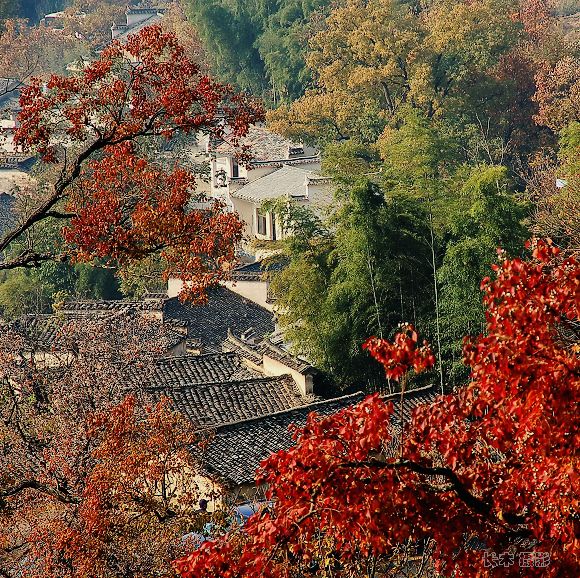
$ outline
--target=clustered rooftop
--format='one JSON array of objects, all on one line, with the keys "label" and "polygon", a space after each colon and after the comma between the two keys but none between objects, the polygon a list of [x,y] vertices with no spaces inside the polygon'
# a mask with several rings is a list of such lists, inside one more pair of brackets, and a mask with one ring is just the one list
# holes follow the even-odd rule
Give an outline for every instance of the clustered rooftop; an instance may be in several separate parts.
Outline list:
[{"label": "clustered rooftop", "polygon": [[[166,354],[157,361],[153,371],[143,376],[137,371],[127,379],[129,384],[144,391],[154,399],[169,398],[175,408],[191,421],[199,430],[208,432],[208,442],[202,451],[196,448],[204,473],[224,490],[238,493],[254,486],[255,472],[261,461],[273,452],[291,447],[294,442],[288,426],[292,424],[303,426],[310,411],[326,415],[358,402],[365,396],[360,392],[340,397],[324,395],[315,386],[316,369],[305,360],[290,353],[276,333],[272,313],[224,287],[209,291],[208,304],[194,307],[160,294],[151,294],[139,301],[70,301],[62,304],[58,315],[29,315],[12,324],[12,328],[26,336],[31,348],[46,355],[67,348],[66,339],[61,339],[60,331],[67,320],[83,320],[135,315],[151,321],[151,338],[164,339]],[[433,400],[434,394],[431,387],[406,394],[403,403],[403,420],[408,420],[415,406]],[[397,394],[392,424],[394,434],[392,451],[396,451],[401,412]]]}]

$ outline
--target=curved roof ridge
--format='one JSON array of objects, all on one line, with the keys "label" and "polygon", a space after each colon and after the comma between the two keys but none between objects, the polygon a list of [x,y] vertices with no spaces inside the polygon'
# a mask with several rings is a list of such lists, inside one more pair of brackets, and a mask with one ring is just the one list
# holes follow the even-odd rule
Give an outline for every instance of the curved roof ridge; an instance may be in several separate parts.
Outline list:
[{"label": "curved roof ridge", "polygon": [[[419,388],[406,390],[403,394],[404,399],[407,399],[410,395],[426,393],[434,393],[435,395],[439,395],[435,390],[435,386],[433,383],[426,386]],[[383,401],[394,401],[399,400],[401,396],[401,392],[396,392],[394,393],[380,396]]]},{"label": "curved roof ridge", "polygon": [[304,405],[259,416],[247,419],[233,421],[224,423],[216,427],[203,428],[201,431],[209,430],[220,431],[232,426],[259,421],[263,421],[264,419],[291,413],[309,408],[313,408],[312,411],[315,411],[316,407],[321,407],[327,404],[346,401],[352,397],[353,401],[359,397],[361,401],[365,397],[363,392],[355,392],[355,393],[335,398],[313,401],[304,404]]},{"label": "curved roof ridge", "polygon": [[[271,376],[256,376],[244,378],[225,379],[203,382],[194,382],[175,385],[167,385],[153,386],[146,388],[150,391],[156,391],[167,390],[176,391],[193,388],[200,389],[221,386],[225,388],[232,386],[237,386],[256,382],[263,383],[292,380],[293,385],[295,382],[289,374],[281,374],[283,375]],[[298,387],[296,389],[297,393],[299,393]]]},{"label": "curved roof ridge", "polygon": [[235,352],[223,351],[221,352],[211,352],[203,353],[198,355],[192,354],[187,354],[167,356],[156,361],[159,362],[167,362],[185,359],[193,359],[193,360],[211,357],[228,356],[236,356]]}]

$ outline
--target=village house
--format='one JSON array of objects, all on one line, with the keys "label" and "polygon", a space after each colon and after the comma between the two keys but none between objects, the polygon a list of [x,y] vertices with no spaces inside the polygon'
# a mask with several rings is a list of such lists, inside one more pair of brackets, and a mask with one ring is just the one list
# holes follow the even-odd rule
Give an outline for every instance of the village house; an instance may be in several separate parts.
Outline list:
[{"label": "village house", "polygon": [[167,397],[172,400],[175,408],[186,416],[199,429],[218,426],[233,421],[248,419],[307,405],[315,399],[311,393],[305,393],[290,374],[290,369],[280,371],[278,375],[268,375],[245,363],[244,357],[234,352],[224,352],[201,355],[171,356],[159,360],[154,374],[141,378],[148,391],[159,397]]},{"label": "village house", "polygon": [[64,27],[65,11],[59,11],[47,14],[40,20],[40,24],[49,28],[56,30],[62,30]]},{"label": "village house", "polygon": [[135,34],[145,27],[159,22],[166,10],[164,8],[150,7],[138,7],[128,6],[125,12],[125,22],[119,23],[114,22],[111,27],[111,39],[122,42],[126,41],[129,34]]},{"label": "village house", "polygon": [[187,325],[188,345],[188,351],[202,353],[221,352],[223,343],[227,339],[229,330],[238,335],[250,335],[258,341],[275,332],[275,325],[273,313],[249,299],[225,287],[221,286],[208,290],[206,304],[194,306],[180,301],[176,296],[179,291],[169,291],[168,297],[164,304],[163,313],[165,322],[172,320],[181,322]]},{"label": "village house", "polygon": [[249,419],[236,421],[222,425],[212,430],[208,445],[203,452],[199,452],[201,472],[200,477],[206,478],[206,485],[213,487],[215,494],[232,503],[241,503],[254,500],[261,495],[255,481],[256,472],[261,462],[273,453],[282,450],[287,450],[294,445],[290,426],[295,425],[299,427],[305,425],[307,417],[313,411],[322,416],[328,415],[357,403],[364,398],[361,392],[333,399],[318,401],[301,407],[289,409]]},{"label": "village house", "polygon": [[277,223],[275,215],[272,211],[263,211],[264,202],[281,199],[311,208],[318,213],[323,212],[332,202],[331,180],[320,175],[320,156],[314,148],[293,142],[258,125],[251,127],[247,136],[240,140],[241,147],[248,147],[252,154],[251,163],[241,164],[236,157],[236,149],[227,141],[219,143],[208,143],[208,152],[211,156],[211,195],[225,203],[231,210],[237,212],[245,224],[245,239],[274,240],[283,238],[287,233],[281,223]]},{"label": "village house", "polygon": [[[307,416],[312,410],[321,415],[327,415],[361,401],[364,397],[362,391],[342,396],[335,391],[317,385],[317,370],[307,361],[290,353],[284,346],[281,336],[277,334],[257,338],[252,329],[238,335],[229,328],[221,346],[221,352],[165,358],[158,361],[155,373],[144,381],[148,390],[158,397],[164,396],[172,400],[174,407],[190,420],[207,439],[203,445],[204,449],[192,448],[200,460],[200,471],[197,482],[203,495],[210,503],[210,510],[225,500],[236,503],[255,499],[261,492],[255,482],[255,473],[261,461],[274,452],[291,447],[294,442],[288,427],[292,424],[303,426]],[[384,400],[394,402],[395,408],[391,421],[393,437],[387,452],[394,455],[398,447],[401,425],[409,421],[414,407],[432,401],[437,393],[432,385],[421,389],[405,392],[402,407],[399,394],[385,396]]]},{"label": "village house", "polygon": [[151,299],[140,301],[71,301],[63,303],[59,308],[57,314],[33,314],[25,315],[5,327],[25,337],[26,349],[21,352],[24,358],[34,360],[35,363],[50,367],[62,366],[71,360],[71,344],[67,336],[66,326],[70,322],[82,322],[88,320],[143,319],[151,322],[150,325],[142,325],[140,334],[141,338],[147,338],[162,345],[163,354],[167,356],[184,355],[187,351],[187,326],[175,320],[163,320],[162,312],[163,301]]},{"label": "village house", "polygon": [[[175,409],[190,420],[204,441],[202,445],[191,448],[199,461],[196,483],[202,497],[210,502],[210,511],[223,502],[237,503],[255,499],[263,489],[256,485],[255,472],[261,461],[273,452],[290,448],[294,443],[289,425],[303,426],[310,411],[324,416],[363,400],[363,392],[342,395],[317,379],[319,372],[306,360],[291,354],[285,347],[282,337],[275,333],[272,313],[224,287],[209,290],[207,305],[191,306],[162,294],[150,294],[140,301],[67,301],[59,306],[58,315],[26,315],[9,327],[27,338],[28,349],[22,352],[23,358],[50,367],[58,367],[70,361],[74,347],[62,329],[70,319],[78,321],[101,319],[114,320],[119,316],[147,320],[152,324],[146,338],[163,342],[165,350],[152,369],[134,370],[127,377],[127,386],[139,389],[154,399],[168,398]],[[399,407],[400,394],[384,398],[394,402],[392,451],[396,451],[401,423],[409,420],[413,408],[434,398],[436,392],[430,387],[405,393],[402,414]]]},{"label": "village house", "polygon": [[222,345],[223,351],[236,353],[244,361],[245,365],[268,376],[279,376],[290,375],[303,396],[309,396],[314,395],[314,380],[318,372],[308,361],[290,353],[285,347],[282,335],[277,333],[260,340],[255,339],[251,334],[237,336],[229,329],[227,338]]},{"label": "village house", "polygon": [[79,318],[88,317],[97,318],[107,315],[123,313],[122,314],[136,313],[145,319],[163,322],[163,317],[164,297],[155,295],[153,298],[149,297],[138,301],[118,300],[71,300],[65,301],[58,306],[58,311],[67,318]]},{"label": "village house", "polygon": [[270,274],[282,267],[278,265],[268,265],[261,261],[242,265],[231,272],[230,279],[223,284],[234,292],[256,303],[269,311],[273,311],[273,302],[270,295]]},{"label": "village house", "polygon": [[[173,402],[173,407],[191,421],[209,446],[213,445],[214,433],[231,424],[263,420],[301,408],[318,407],[320,401],[329,397],[315,387],[316,370],[306,361],[292,355],[268,339],[257,340],[251,337],[236,336],[229,330],[220,353],[166,357],[158,361],[154,373],[145,376],[135,375],[135,383],[144,385],[146,390],[157,399],[168,398]],[[234,496],[223,482],[223,475],[213,466],[205,466],[205,455],[196,447],[191,449],[200,460],[201,469],[196,481],[202,496],[210,502],[210,511],[220,502],[247,498],[249,494]],[[232,464],[236,458],[230,447],[221,458],[224,464]],[[255,438],[256,445],[263,448],[270,448],[268,436]]]},{"label": "village house", "polygon": [[35,161],[34,155],[20,152],[14,143],[14,134],[18,126],[17,114],[19,105],[18,100],[19,89],[23,85],[17,79],[0,79],[0,104],[3,110],[0,120],[0,241],[16,222],[15,210],[19,193],[35,187],[36,183],[35,179],[30,175],[30,171]]},{"label": "village house", "polygon": [[[212,430],[209,442],[203,452],[200,452],[201,478],[205,478],[204,487],[211,487],[215,495],[224,496],[228,502],[241,503],[258,499],[263,493],[255,482],[256,472],[262,461],[274,452],[290,449],[295,443],[290,426],[304,426],[308,416],[312,411],[324,417],[360,402],[365,397],[361,391],[341,397],[317,401],[301,407],[286,409],[278,412],[221,425]],[[404,423],[408,422],[414,409],[420,405],[432,402],[436,395],[434,388],[430,386],[417,390],[412,390],[404,393],[402,418]],[[393,440],[385,450],[390,457],[397,454],[401,424],[400,393],[383,398],[394,403],[394,411],[391,422]]]},{"label": "village house", "polygon": [[17,114],[17,104],[11,100],[7,105],[9,109],[5,112],[6,118],[0,118],[0,193],[9,194],[14,196],[18,191],[34,185],[34,179],[28,174],[34,162],[34,157],[29,153],[23,153],[19,151],[14,143],[14,135],[15,131],[18,127]]},{"label": "village house", "polygon": [[[231,211],[237,212],[244,224],[244,242],[239,249],[240,265],[231,272],[231,279],[223,283],[227,288],[272,312],[273,304],[269,290],[271,273],[282,265],[265,264],[262,258],[270,256],[275,248],[267,242],[283,239],[289,234],[272,209],[266,207],[266,203],[276,201],[310,209],[320,217],[324,217],[333,203],[333,188],[331,179],[320,174],[321,164],[320,156],[314,148],[295,143],[256,124],[239,143],[243,147],[249,147],[253,155],[250,163],[244,165],[236,159],[236,148],[226,141],[218,143],[205,141],[206,153],[210,160],[210,181],[208,190],[203,191],[209,198],[218,199]],[[171,298],[179,295],[183,288],[183,282],[177,278],[169,278],[168,293]],[[261,247],[254,246],[253,241],[266,241]]]},{"label": "village house", "polygon": [[243,335],[257,342],[274,333],[275,325],[272,312],[224,287],[217,287],[208,290],[208,299],[204,305],[194,305],[180,302],[177,297],[171,297],[164,293],[148,293],[139,301],[119,300],[90,300],[68,301],[58,304],[58,315],[35,315],[25,316],[17,322],[24,329],[29,328],[31,334],[38,337],[38,342],[49,349],[52,345],[52,328],[46,327],[49,333],[45,337],[43,326],[50,320],[91,320],[118,315],[131,315],[151,321],[153,326],[161,326],[172,344],[168,346],[167,355],[220,353],[230,331],[238,335]]},{"label": "village house", "polygon": [[284,224],[277,220],[275,212],[264,208],[266,202],[280,200],[285,203],[308,207],[321,217],[332,203],[331,179],[324,177],[317,172],[306,170],[302,167],[284,163],[274,171],[241,187],[230,188],[229,197],[234,209],[245,223],[245,236],[250,239],[273,241],[285,238],[289,234],[284,228]]}]

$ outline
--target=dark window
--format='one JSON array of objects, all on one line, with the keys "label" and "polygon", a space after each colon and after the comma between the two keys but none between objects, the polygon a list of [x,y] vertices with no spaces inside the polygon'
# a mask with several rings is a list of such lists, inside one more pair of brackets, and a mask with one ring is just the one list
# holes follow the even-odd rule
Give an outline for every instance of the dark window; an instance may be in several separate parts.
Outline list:
[{"label": "dark window", "polygon": [[237,162],[235,161],[233,161],[232,170],[232,177],[234,178],[238,178],[239,176],[239,166]]},{"label": "dark window", "polygon": [[257,215],[257,230],[258,234],[262,235],[266,235],[266,215],[262,214],[258,212]]}]

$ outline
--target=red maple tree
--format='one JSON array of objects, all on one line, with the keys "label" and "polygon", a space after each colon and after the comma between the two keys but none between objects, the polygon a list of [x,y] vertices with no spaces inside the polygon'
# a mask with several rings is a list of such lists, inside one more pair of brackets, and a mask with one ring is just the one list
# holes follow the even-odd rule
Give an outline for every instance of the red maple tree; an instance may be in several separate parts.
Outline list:
[{"label": "red maple tree", "polygon": [[554,64],[544,63],[535,76],[537,88],[534,99],[538,106],[538,112],[534,119],[538,124],[547,126],[557,131],[567,127],[570,123],[580,121],[580,59],[572,55],[567,55]]},{"label": "red maple tree", "polygon": [[[165,275],[181,275],[193,298],[202,298],[204,289],[220,280],[234,257],[234,245],[240,239],[242,227],[238,218],[195,192],[195,175],[171,159],[164,160],[162,151],[167,142],[181,135],[197,136],[205,134],[214,139],[223,138],[226,132],[235,146],[250,124],[262,118],[262,108],[253,101],[210,79],[185,54],[174,35],[164,32],[160,26],[149,26],[129,38],[125,44],[114,42],[103,50],[99,58],[71,76],[52,76],[47,83],[35,78],[21,91],[19,125],[14,137],[15,143],[24,150],[38,153],[43,163],[52,168],[53,183],[36,191],[33,208],[20,218],[17,226],[0,241],[0,251],[10,251],[10,258],[0,264],[1,269],[37,266],[46,260],[61,259],[89,260],[99,258],[113,265],[123,265],[150,255],[158,255],[166,264]],[[56,219],[64,223],[65,248],[59,251],[41,251],[19,243],[38,223]]]},{"label": "red maple tree", "polygon": [[50,351],[30,349],[33,342],[24,338],[19,331],[4,325],[0,328],[0,577],[5,578],[108,578],[116,576],[174,578],[170,561],[185,552],[184,536],[204,523],[198,515],[197,464],[190,447],[202,441],[189,420],[143,390],[142,382],[155,370],[155,360],[164,352],[165,330],[135,315],[116,315],[102,319],[64,320],[55,326],[55,342]]},{"label": "red maple tree", "polygon": [[[495,267],[495,280],[485,279],[482,284],[487,312],[487,334],[465,343],[465,360],[471,368],[471,381],[455,393],[438,397],[434,403],[417,408],[403,433],[400,451],[389,451],[394,442],[391,421],[394,408],[375,395],[330,417],[310,416],[305,427],[295,432],[296,447],[273,455],[263,463],[258,481],[267,484],[272,508],[252,517],[241,532],[229,534],[174,563],[183,578],[327,576],[399,576],[410,548],[423,552],[423,563],[447,575],[478,576],[577,576],[580,543],[578,539],[578,468],[580,364],[578,326],[580,319],[580,265],[575,259],[559,259],[557,249],[542,241],[534,248],[531,260],[506,260]],[[368,340],[367,349],[384,364],[387,376],[398,380],[410,368],[420,371],[433,362],[429,350],[417,347],[417,335],[410,329],[391,343],[376,339]]]}]

